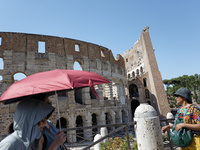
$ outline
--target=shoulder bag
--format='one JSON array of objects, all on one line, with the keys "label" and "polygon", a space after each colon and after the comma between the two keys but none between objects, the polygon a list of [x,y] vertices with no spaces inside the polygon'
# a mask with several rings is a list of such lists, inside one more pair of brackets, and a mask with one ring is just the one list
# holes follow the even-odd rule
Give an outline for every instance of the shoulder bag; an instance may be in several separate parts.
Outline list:
[{"label": "shoulder bag", "polygon": [[[177,147],[182,147],[182,148],[190,146],[193,138],[193,133],[189,130],[186,128],[181,128],[180,130],[176,131],[175,129],[176,125],[180,123],[184,123],[183,117],[180,118],[178,117],[174,124],[172,128],[172,130],[170,134],[171,140],[173,141],[174,145],[179,146]],[[187,111],[186,111],[185,113],[184,111],[184,117],[187,112]],[[189,110],[191,108],[187,109]],[[190,107],[192,106],[191,104]]]}]

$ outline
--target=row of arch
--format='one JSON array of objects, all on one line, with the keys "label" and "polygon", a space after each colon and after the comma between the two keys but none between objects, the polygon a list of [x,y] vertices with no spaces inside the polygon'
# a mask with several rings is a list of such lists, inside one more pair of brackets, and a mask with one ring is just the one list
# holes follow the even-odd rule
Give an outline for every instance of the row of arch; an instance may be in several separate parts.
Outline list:
[{"label": "row of arch", "polygon": [[141,66],[139,71],[139,69],[136,70],[136,74],[134,70],[132,73],[133,74],[128,74],[128,78],[129,78],[133,77],[131,78],[137,77],[143,74],[144,74],[143,66],[142,68]]},{"label": "row of arch", "polygon": [[[110,87],[113,85],[105,84],[101,85],[104,87],[102,87],[103,93],[103,99],[106,100],[110,99],[113,97],[109,94],[111,94],[115,93],[114,96],[114,98],[119,100],[120,98],[123,104],[125,104],[125,95],[124,84],[122,80],[119,81],[119,86],[117,90],[117,92],[115,92],[112,91],[116,89],[112,89],[115,87]],[[82,89],[77,89],[75,92],[75,98],[76,102],[80,104],[84,104],[82,97]],[[23,73],[20,72],[16,73],[12,76],[12,81],[13,83],[26,77],[27,76]],[[73,67],[74,70],[82,70],[82,66],[80,65],[78,61],[75,61]],[[90,95],[90,99],[96,99],[96,97],[92,91],[91,88],[89,93]],[[0,80],[2,80],[2,76],[0,76]],[[2,93],[2,89],[0,89],[0,93]],[[67,97],[67,93],[63,95]],[[98,87],[96,86],[97,88],[95,89],[98,89]],[[111,81],[114,82],[116,81]],[[117,96],[116,93],[118,94]]]},{"label": "row of arch", "polygon": [[[13,79],[13,83],[14,82],[18,81],[26,77],[26,75],[25,74],[21,72],[19,72],[15,73],[12,77]],[[82,70],[82,68],[79,63],[80,62],[75,61],[73,66],[73,70]],[[0,58],[0,70],[3,70],[4,69],[3,65],[4,66],[3,60],[4,59]],[[2,80],[2,76],[0,76],[0,80]]]},{"label": "row of arch", "polygon": [[[62,117],[60,118],[61,128],[65,129],[66,128],[75,128],[89,126],[93,126],[107,124],[123,123],[128,122],[128,113],[124,110],[123,109],[120,111],[114,111],[112,112],[108,111],[103,114],[93,113],[91,113],[91,116],[86,116],[82,114],[78,114],[75,118],[76,119],[72,118]],[[68,136],[68,142],[75,142],[79,141],[88,136],[88,134],[96,135],[99,131],[101,129],[97,128],[92,128],[90,131],[86,129],[79,129],[75,130],[65,131]],[[8,129],[10,134],[11,133],[13,132],[13,123],[11,123]],[[59,120],[57,120],[56,122],[56,126],[59,130]],[[115,128],[110,128],[112,127],[108,128],[108,132],[110,132]],[[70,119],[70,123],[69,125],[69,121]],[[69,132],[72,131],[74,132]],[[72,137],[73,135],[73,139]]]}]

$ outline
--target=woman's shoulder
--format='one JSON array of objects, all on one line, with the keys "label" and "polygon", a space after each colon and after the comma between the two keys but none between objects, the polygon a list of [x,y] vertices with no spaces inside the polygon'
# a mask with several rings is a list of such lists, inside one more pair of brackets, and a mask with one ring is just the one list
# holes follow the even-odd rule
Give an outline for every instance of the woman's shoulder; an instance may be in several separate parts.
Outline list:
[{"label": "woman's shoulder", "polygon": [[4,139],[0,142],[0,149],[3,149],[1,150],[6,149],[15,150],[17,146],[20,150],[25,150],[26,149],[24,144],[23,144],[19,138],[17,138],[13,133],[11,134]]},{"label": "woman's shoulder", "polygon": [[193,104],[191,104],[191,108],[200,110],[200,109],[197,105]]},{"label": "woman's shoulder", "polygon": [[190,110],[187,110],[191,113],[196,113],[200,114],[200,109],[197,105],[193,104],[191,104],[191,107],[187,108]]}]

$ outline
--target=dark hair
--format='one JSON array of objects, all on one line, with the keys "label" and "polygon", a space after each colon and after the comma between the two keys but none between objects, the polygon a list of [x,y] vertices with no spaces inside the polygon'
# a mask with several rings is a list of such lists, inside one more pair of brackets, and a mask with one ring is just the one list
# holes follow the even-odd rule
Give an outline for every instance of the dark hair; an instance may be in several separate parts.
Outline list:
[{"label": "dark hair", "polygon": [[178,95],[176,96],[179,96],[186,100],[187,102],[187,103],[191,104],[193,103],[186,98],[182,96]]},{"label": "dark hair", "polygon": [[192,102],[187,99],[186,98],[187,103],[192,104]]}]

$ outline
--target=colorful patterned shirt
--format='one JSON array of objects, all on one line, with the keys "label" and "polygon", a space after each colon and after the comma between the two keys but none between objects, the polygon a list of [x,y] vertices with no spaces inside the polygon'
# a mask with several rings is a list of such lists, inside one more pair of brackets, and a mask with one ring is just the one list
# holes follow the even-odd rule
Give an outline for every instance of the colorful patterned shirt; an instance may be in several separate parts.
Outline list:
[{"label": "colorful patterned shirt", "polygon": [[[175,117],[175,121],[178,118],[182,118],[184,119],[184,123],[193,124],[199,124],[200,122],[200,109],[195,105],[193,104],[185,108],[183,108],[179,107],[177,113]],[[195,134],[193,135],[200,135],[200,131],[191,131]]]}]

